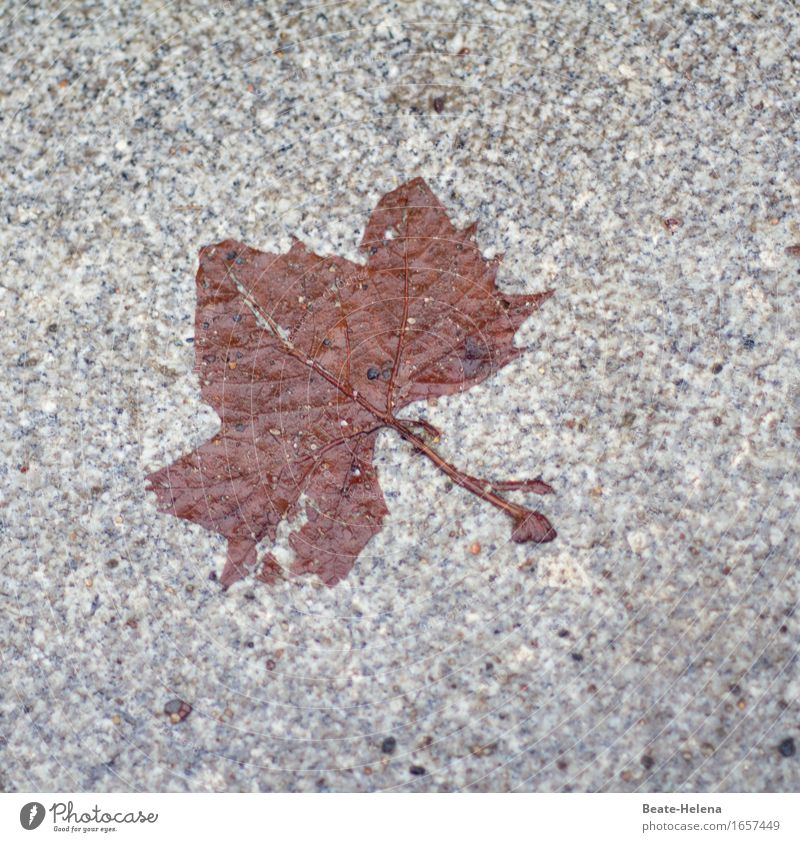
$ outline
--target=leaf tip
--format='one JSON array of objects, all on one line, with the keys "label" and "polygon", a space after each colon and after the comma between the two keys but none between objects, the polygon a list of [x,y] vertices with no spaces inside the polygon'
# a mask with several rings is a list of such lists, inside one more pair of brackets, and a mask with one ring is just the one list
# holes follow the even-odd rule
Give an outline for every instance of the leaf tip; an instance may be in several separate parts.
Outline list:
[{"label": "leaf tip", "polygon": [[229,538],[226,564],[220,577],[220,583],[225,590],[248,575],[257,560],[256,543],[249,539],[243,539]]},{"label": "leaf tip", "polygon": [[408,181],[405,186],[408,187],[423,187],[427,189],[430,189],[425,179],[421,176],[416,176]]},{"label": "leaf tip", "polygon": [[256,577],[260,581],[270,585],[276,584],[279,579],[283,578],[283,571],[279,564],[272,553],[267,553],[264,559],[259,572]]}]

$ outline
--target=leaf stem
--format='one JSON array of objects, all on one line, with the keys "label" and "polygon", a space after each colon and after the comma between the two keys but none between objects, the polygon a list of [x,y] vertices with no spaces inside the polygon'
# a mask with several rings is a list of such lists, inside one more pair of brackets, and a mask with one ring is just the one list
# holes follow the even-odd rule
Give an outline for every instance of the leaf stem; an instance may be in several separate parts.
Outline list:
[{"label": "leaf stem", "polygon": [[509,515],[516,521],[530,514],[529,510],[505,499],[487,488],[487,483],[461,471],[449,463],[402,422],[393,418],[390,426],[435,464],[438,468],[452,479],[455,483]]}]

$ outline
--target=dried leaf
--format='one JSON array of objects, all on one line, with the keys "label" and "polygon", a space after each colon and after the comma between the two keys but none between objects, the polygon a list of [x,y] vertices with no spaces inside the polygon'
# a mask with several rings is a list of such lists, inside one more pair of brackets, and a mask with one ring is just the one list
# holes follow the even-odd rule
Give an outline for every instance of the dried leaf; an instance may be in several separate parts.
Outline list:
[{"label": "dried leaf", "polygon": [[508,514],[513,522],[511,537],[516,542],[546,542],[557,534],[544,516],[507,500],[497,492],[514,489],[543,494],[553,490],[540,479],[490,483],[468,475],[446,462],[430,444],[440,433],[425,421],[398,420],[397,412],[412,402],[461,392],[491,376],[524,350],[513,347],[514,333],[551,292],[508,296],[494,286],[499,259],[484,260],[474,240],[475,224],[458,231],[424,181],[419,177],[384,196],[372,214],[361,242],[367,265],[312,254],[297,240],[285,255],[265,253],[231,240],[201,249],[197,276],[196,365],[204,401],[215,409],[221,420],[220,432],[202,446],[148,477],[160,509],[226,536],[229,556],[220,582],[226,587],[254,570],[264,581],[273,581],[282,572],[271,552],[257,565],[257,544],[266,538],[274,541],[283,518],[293,525],[288,541],[294,553],[293,574],[313,573],[332,586],[347,575],[365,544],[379,531],[387,511],[372,458],[378,430],[393,429],[458,484]]}]

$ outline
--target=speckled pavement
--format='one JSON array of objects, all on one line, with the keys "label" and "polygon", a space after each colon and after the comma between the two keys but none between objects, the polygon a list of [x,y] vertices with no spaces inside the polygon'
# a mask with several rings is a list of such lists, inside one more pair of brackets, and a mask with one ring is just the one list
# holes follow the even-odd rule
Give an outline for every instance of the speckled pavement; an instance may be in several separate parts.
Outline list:
[{"label": "speckled pavement", "polygon": [[[789,2],[721,3],[450,2],[5,4],[0,32],[2,406],[0,784],[3,790],[333,791],[795,791],[800,789],[798,639],[799,500],[798,307],[800,220],[798,101],[800,14]],[[390,515],[346,581],[331,590],[305,577],[269,587],[252,580],[221,590],[224,539],[158,511],[143,478],[214,434],[217,418],[201,401],[193,363],[194,276],[199,247],[228,237],[276,252],[298,237],[317,252],[360,261],[357,246],[369,213],[381,195],[414,176],[423,176],[460,226],[476,218],[484,254],[505,254],[497,283],[508,292],[557,291],[517,336],[528,352],[469,393],[412,409],[446,432],[440,450],[463,469],[492,479],[542,475],[558,494],[535,500],[559,530],[558,540],[541,548],[512,544],[505,517],[455,486],[398,438],[382,432],[375,455]]]}]

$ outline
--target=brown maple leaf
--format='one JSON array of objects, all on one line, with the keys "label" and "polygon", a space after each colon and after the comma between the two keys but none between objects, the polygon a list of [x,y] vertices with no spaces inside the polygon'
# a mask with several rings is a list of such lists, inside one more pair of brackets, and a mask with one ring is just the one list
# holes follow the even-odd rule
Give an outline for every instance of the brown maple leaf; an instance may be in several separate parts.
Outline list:
[{"label": "brown maple leaf", "polygon": [[[504,295],[494,284],[500,259],[485,260],[474,241],[475,224],[459,231],[451,223],[444,208],[420,177],[385,195],[372,214],[361,242],[367,265],[311,253],[297,240],[286,255],[265,253],[231,240],[201,249],[197,283],[195,349],[203,399],[220,415],[221,429],[211,440],[148,478],[160,508],[224,536],[228,543],[227,562],[220,581],[226,587],[257,568],[257,544],[266,538],[275,541],[279,522],[289,519],[294,574],[315,573],[329,586],[344,578],[388,512],[372,461],[378,431],[392,429],[459,485],[511,516],[513,541],[547,542],[557,535],[545,516],[504,499],[498,491],[523,490],[543,494],[553,490],[540,479],[490,483],[466,474],[443,459],[432,446],[440,433],[424,420],[398,420],[397,412],[412,402],[461,392],[486,379],[524,351],[512,345],[515,331],[552,291],[529,295]],[[269,552],[257,575],[272,582],[281,570]]]}]

